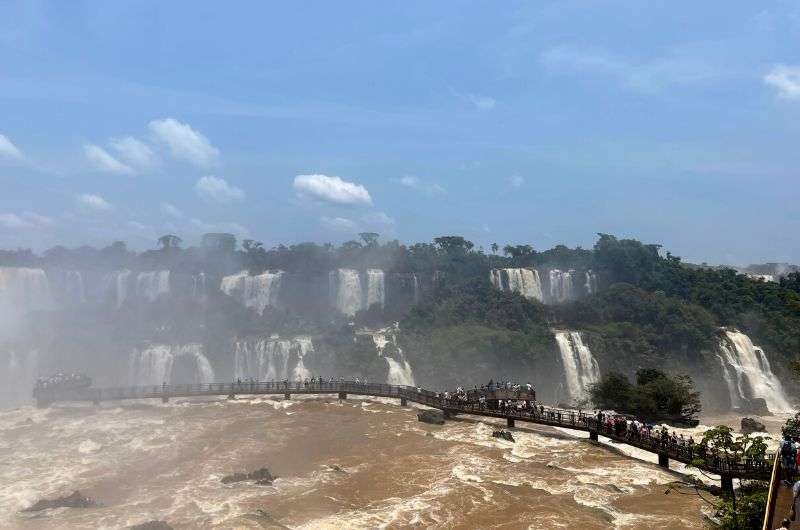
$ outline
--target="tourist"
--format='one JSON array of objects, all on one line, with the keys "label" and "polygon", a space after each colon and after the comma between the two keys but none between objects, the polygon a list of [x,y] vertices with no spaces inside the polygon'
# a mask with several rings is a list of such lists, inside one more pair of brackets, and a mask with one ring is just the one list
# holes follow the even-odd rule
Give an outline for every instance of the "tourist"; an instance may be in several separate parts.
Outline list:
[{"label": "tourist", "polygon": [[797,450],[793,442],[787,433],[779,446],[779,452],[781,459],[781,465],[783,472],[783,480],[786,485],[791,485],[794,477],[796,466]]},{"label": "tourist", "polygon": [[778,530],[789,529],[791,525],[791,523],[790,519],[783,519],[783,520],[780,527],[775,530]]}]

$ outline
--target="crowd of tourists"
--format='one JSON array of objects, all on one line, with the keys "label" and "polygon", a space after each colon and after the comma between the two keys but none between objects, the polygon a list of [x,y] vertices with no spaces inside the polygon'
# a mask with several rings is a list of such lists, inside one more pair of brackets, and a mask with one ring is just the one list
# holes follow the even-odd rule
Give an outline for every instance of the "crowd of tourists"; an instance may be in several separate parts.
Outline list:
[{"label": "crowd of tourists", "polygon": [[35,389],[40,390],[48,389],[75,388],[86,388],[91,386],[92,379],[83,374],[73,373],[66,374],[59,372],[50,376],[37,378],[35,385]]}]

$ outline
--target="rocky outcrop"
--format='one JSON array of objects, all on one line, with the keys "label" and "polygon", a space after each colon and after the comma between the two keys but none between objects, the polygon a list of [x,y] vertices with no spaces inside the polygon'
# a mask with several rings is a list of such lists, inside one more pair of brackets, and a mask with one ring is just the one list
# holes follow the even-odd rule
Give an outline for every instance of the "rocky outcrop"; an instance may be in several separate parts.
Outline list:
[{"label": "rocky outcrop", "polygon": [[746,418],[741,419],[741,427],[740,431],[745,434],[748,434],[756,432],[766,432],[766,426],[762,423],[752,418]]},{"label": "rocky outcrop", "polygon": [[172,526],[167,523],[163,521],[151,521],[135,525],[129,527],[129,530],[174,530]]},{"label": "rocky outcrop", "polygon": [[515,442],[515,440],[511,432],[504,430],[493,431],[492,437],[502,439],[511,442]]},{"label": "rocky outcrop", "polygon": [[229,484],[250,481],[254,481],[256,485],[272,485],[275,478],[267,468],[262,468],[250,473],[237,473],[230,475],[224,476],[221,481],[224,484]]},{"label": "rocky outcrop", "polygon": [[445,422],[445,416],[443,412],[434,408],[429,410],[422,410],[418,412],[418,421],[431,424],[438,425],[443,425]]},{"label": "rocky outcrop", "polygon": [[70,495],[53,499],[41,499],[31,506],[22,510],[24,512],[37,512],[49,509],[66,507],[69,508],[87,508],[97,506],[97,503],[77,490]]}]

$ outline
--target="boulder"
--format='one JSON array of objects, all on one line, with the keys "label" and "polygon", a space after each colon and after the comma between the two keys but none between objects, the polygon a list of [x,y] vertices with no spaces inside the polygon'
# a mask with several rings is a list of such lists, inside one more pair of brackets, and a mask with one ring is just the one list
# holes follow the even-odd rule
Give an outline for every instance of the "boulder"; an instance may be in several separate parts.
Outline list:
[{"label": "boulder", "polygon": [[172,526],[167,523],[163,521],[151,521],[135,525],[129,527],[129,530],[174,530]]},{"label": "boulder", "polygon": [[76,490],[70,495],[53,499],[41,499],[31,506],[22,510],[24,512],[36,512],[54,508],[68,507],[69,508],[87,508],[97,506],[96,502],[85,496],[79,491]]},{"label": "boulder", "polygon": [[504,430],[497,430],[499,431],[494,431],[492,435],[493,437],[503,439],[510,442],[515,442],[515,440],[511,432]]},{"label": "boulder", "polygon": [[760,422],[752,418],[746,417],[741,419],[741,427],[740,432],[747,434],[757,432],[766,432],[766,426]]},{"label": "boulder", "polygon": [[445,422],[445,417],[444,413],[440,410],[436,409],[431,409],[427,410],[422,410],[418,412],[418,421],[431,424],[438,425],[443,425]]},{"label": "boulder", "polygon": [[758,416],[771,416],[772,414],[769,410],[767,406],[766,402],[764,398],[751,398],[746,402],[742,404],[739,410],[744,413],[751,414]]},{"label": "boulder", "polygon": [[229,484],[247,481],[254,481],[256,485],[271,485],[275,479],[267,468],[262,468],[250,473],[237,473],[230,475],[224,476],[221,481],[224,484]]}]

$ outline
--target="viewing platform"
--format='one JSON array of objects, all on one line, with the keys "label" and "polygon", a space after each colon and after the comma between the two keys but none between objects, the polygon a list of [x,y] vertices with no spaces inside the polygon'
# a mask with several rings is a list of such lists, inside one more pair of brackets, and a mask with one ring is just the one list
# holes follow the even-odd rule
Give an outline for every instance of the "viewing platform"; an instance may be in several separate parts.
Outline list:
[{"label": "viewing platform", "polygon": [[448,416],[462,414],[505,419],[508,426],[513,428],[518,421],[588,432],[590,439],[597,441],[601,435],[619,443],[623,443],[658,455],[658,464],[668,469],[670,460],[689,464],[701,457],[704,463],[697,468],[719,476],[723,489],[733,490],[733,478],[767,480],[772,476],[775,454],[771,453],[760,459],[746,458],[733,459],[730,455],[709,452],[701,454],[696,446],[672,443],[657,437],[621,432],[613,426],[599,421],[597,416],[573,409],[563,409],[541,406],[532,406],[528,398],[536,397],[523,391],[503,389],[491,391],[502,393],[492,395],[497,399],[525,402],[529,407],[521,409],[510,407],[500,409],[487,406],[474,400],[445,399],[442,394],[416,387],[347,381],[309,383],[297,382],[246,382],[101,388],[60,387],[38,388],[33,392],[38,406],[43,407],[60,402],[89,402],[97,404],[108,401],[147,399],[160,399],[164,402],[177,398],[225,396],[233,398],[239,395],[278,395],[288,399],[293,395],[335,395],[340,399],[347,399],[348,395],[355,395],[398,399],[402,407],[411,402],[441,410]]}]

